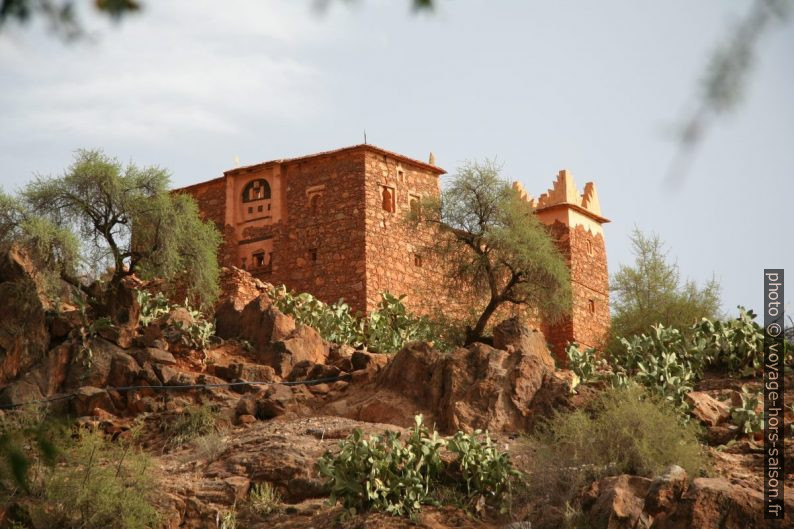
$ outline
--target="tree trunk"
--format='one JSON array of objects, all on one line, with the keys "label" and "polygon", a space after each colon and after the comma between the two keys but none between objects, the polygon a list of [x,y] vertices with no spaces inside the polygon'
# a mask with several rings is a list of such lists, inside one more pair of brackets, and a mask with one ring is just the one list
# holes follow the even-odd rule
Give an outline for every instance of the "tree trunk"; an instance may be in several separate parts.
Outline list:
[{"label": "tree trunk", "polygon": [[500,303],[499,298],[492,297],[477,322],[475,326],[467,331],[466,346],[481,339],[486,326],[490,318],[493,314]]}]

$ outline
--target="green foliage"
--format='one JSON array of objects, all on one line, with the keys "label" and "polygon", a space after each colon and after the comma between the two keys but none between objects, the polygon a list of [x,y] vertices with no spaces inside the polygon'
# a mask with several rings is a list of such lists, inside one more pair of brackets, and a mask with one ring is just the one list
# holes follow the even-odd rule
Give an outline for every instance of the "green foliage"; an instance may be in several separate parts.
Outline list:
[{"label": "green foliage", "polygon": [[714,319],[718,317],[720,301],[720,286],[714,279],[701,288],[691,281],[682,281],[677,264],[668,262],[663,241],[656,235],[646,236],[636,227],[630,238],[634,249],[635,261],[634,265],[622,265],[613,277],[610,288],[612,292],[612,331],[614,336],[628,337],[648,332],[652,325],[659,324],[680,329],[690,329],[693,324],[704,318]]},{"label": "green foliage", "polygon": [[61,226],[55,221],[33,214],[22,199],[4,194],[0,189],[0,252],[8,251],[13,245],[22,248],[37,267],[37,280],[50,295],[56,295],[62,274],[73,274],[78,265],[79,242],[70,230]]},{"label": "green foliage", "polygon": [[88,315],[88,308],[81,298],[76,297],[75,301],[77,305],[80,320],[80,324],[75,330],[79,340],[76,358],[86,369],[90,368],[93,363],[93,351],[91,347],[93,338],[100,332],[113,327],[112,320],[108,317],[101,317],[93,319]]},{"label": "green foliage", "polygon": [[500,509],[503,513],[508,511],[511,503],[514,483],[521,475],[514,467],[507,453],[499,451],[490,438],[488,433],[477,430],[470,434],[459,431],[448,442],[448,450],[457,456],[454,465],[466,485],[466,494],[472,499],[483,497],[499,505]]},{"label": "green foliage", "polygon": [[431,433],[423,424],[419,414],[409,437],[403,442],[399,433],[391,432],[365,439],[358,428],[346,439],[340,443],[336,454],[326,453],[318,463],[319,472],[331,490],[330,503],[340,502],[349,514],[370,510],[378,510],[393,515],[414,516],[423,504],[438,503],[432,493],[441,486],[460,487],[464,485],[466,494],[492,500],[504,507],[512,489],[512,482],[518,475],[508,457],[496,449],[486,434],[483,440],[481,431],[468,435],[459,432],[449,443],[450,449],[457,457],[451,464],[442,459],[442,450],[448,445],[435,431]]},{"label": "green foliage", "polygon": [[406,343],[418,341],[432,341],[439,350],[448,350],[452,348],[453,344],[450,339],[452,330],[448,327],[427,317],[414,315],[407,310],[402,301],[405,296],[397,297],[387,292],[382,292],[381,300],[376,310],[372,312],[365,325],[367,346],[373,350],[384,353],[393,353],[399,351]]},{"label": "green foliage", "polygon": [[528,484],[531,494],[548,499],[554,505],[562,506],[586,485],[605,476],[626,473],[651,477],[674,463],[681,466],[692,476],[697,476],[707,469],[707,460],[697,440],[698,431],[695,425],[682,423],[676,410],[665,401],[634,384],[622,389],[611,389],[602,394],[589,408],[556,415],[541,425],[527,441],[533,454],[529,459]]},{"label": "green foliage", "polygon": [[454,345],[450,337],[454,335],[452,327],[409,312],[402,302],[403,297],[397,297],[385,292],[381,294],[381,302],[368,318],[362,318],[353,314],[349,306],[341,300],[332,305],[328,305],[308,293],[295,294],[290,292],[283,285],[271,288],[269,295],[278,309],[282,312],[295,318],[297,322],[315,328],[322,337],[331,342],[351,345],[355,347],[366,346],[371,350],[383,353],[392,353],[398,351],[406,344],[413,341],[433,341],[440,350],[450,349]]},{"label": "green foliage", "polygon": [[[4,467],[0,472],[0,498],[4,504],[15,502],[22,508],[12,511],[9,523],[22,527],[55,527],[69,529],[142,529],[156,527],[159,521],[158,514],[152,504],[156,483],[150,470],[153,466],[147,457],[133,444],[134,438],[125,442],[111,443],[99,434],[81,430],[74,432],[60,425],[45,421],[33,429],[29,427],[7,432],[14,440],[12,444],[25,458],[31,470],[22,488],[15,479],[9,480]],[[44,439],[48,449],[42,449]]]},{"label": "green foliage", "polygon": [[180,414],[176,418],[162,417],[160,424],[160,428],[168,436],[168,444],[172,446],[178,446],[214,432],[216,428],[217,419],[215,410],[209,404],[205,404],[198,406],[189,406]]},{"label": "green foliage", "polygon": [[219,271],[216,254],[221,237],[214,225],[200,219],[195,201],[185,194],[170,194],[168,172],[156,167],[139,168],[133,164],[125,166],[100,151],[79,150],[73,163],[62,176],[36,179],[27,185],[16,199],[0,194],[0,223],[9,228],[2,238],[7,242],[22,245],[30,252],[41,269],[80,287],[90,296],[96,295],[83,286],[76,274],[97,278],[109,268],[112,272],[110,286],[117,284],[126,274],[138,273],[144,277],[161,277],[170,282],[183,282],[191,295],[209,303],[217,296]]},{"label": "green foliage", "polygon": [[599,367],[606,365],[605,361],[601,360],[597,358],[596,349],[592,348],[585,348],[580,350],[579,344],[573,342],[568,344],[565,352],[568,359],[568,366],[579,379],[580,383],[588,383],[599,379]]},{"label": "green foliage", "polygon": [[469,333],[469,341],[481,337],[493,313],[503,304],[530,305],[551,321],[567,313],[571,303],[570,273],[547,229],[539,221],[529,205],[509,183],[500,176],[500,168],[491,161],[481,163],[468,163],[459,168],[451,183],[442,192],[440,199],[428,199],[419,212],[411,215],[413,221],[427,224],[438,229],[436,242],[431,249],[445,265],[445,272],[451,287],[460,292],[461,288],[476,298],[485,300],[476,323]]},{"label": "green foliage", "polygon": [[[609,357],[613,386],[623,386],[631,378],[670,401],[676,406],[685,409],[684,397],[708,368],[723,369],[732,374],[745,375],[757,372],[763,365],[763,331],[754,320],[755,314],[739,306],[739,315],[736,319],[725,321],[704,320],[688,328],[686,332],[660,324],[651,326],[650,332],[619,339],[621,347],[614,350]],[[588,372],[595,369],[576,365],[579,371]],[[587,363],[584,358],[576,358],[577,362]]]},{"label": "green foliage", "polygon": [[350,307],[341,300],[332,305],[328,305],[308,293],[295,294],[288,291],[284,285],[272,288],[269,294],[277,308],[282,312],[295,318],[297,322],[315,328],[322,337],[331,342],[349,344],[355,346],[360,346],[365,342],[364,323],[352,313]]},{"label": "green foliage", "polygon": [[144,328],[161,317],[167,315],[171,309],[168,299],[161,291],[154,295],[145,290],[136,290],[136,298],[140,308],[139,321],[140,325]]},{"label": "green foliage", "polygon": [[703,347],[705,355],[710,363],[727,371],[744,375],[755,373],[763,367],[763,351],[764,333],[762,328],[754,321],[756,314],[739,306],[739,316],[735,319],[723,321],[703,320],[699,325],[695,326],[695,339],[697,347]]},{"label": "green foliage", "polygon": [[237,516],[236,505],[230,510],[225,512],[220,518],[219,529],[237,529]]},{"label": "green foliage", "polygon": [[262,516],[266,516],[278,510],[281,505],[281,497],[277,490],[269,483],[265,482],[252,485],[249,495],[249,504],[251,509],[258,514]]},{"label": "green foliage", "polygon": [[176,326],[182,333],[183,340],[185,344],[195,349],[202,350],[207,348],[215,335],[215,323],[205,315],[203,311],[192,306],[187,298],[183,305],[175,304],[170,304],[168,299],[161,291],[154,295],[144,290],[136,290],[136,297],[140,307],[139,323],[143,328],[167,315],[173,310],[181,308],[185,309],[190,315],[192,322],[184,328],[181,322],[176,322]]},{"label": "green foliage", "polygon": [[732,407],[730,411],[732,423],[740,428],[743,433],[750,435],[763,431],[765,424],[763,411],[757,414],[756,409],[759,405],[759,395],[751,393],[743,386],[741,396],[741,405],[737,407]]},{"label": "green foliage", "polygon": [[202,311],[191,306],[188,300],[186,299],[183,306],[190,314],[192,321],[186,328],[182,328],[180,322],[177,322],[177,327],[183,331],[183,336],[188,345],[194,349],[205,350],[210,344],[212,339],[215,335],[215,322],[207,318]]}]

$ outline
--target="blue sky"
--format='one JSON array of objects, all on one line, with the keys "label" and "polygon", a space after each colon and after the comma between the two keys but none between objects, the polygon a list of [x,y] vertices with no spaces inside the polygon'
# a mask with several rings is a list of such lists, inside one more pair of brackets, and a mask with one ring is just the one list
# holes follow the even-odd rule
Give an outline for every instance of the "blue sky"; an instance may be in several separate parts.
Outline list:
[{"label": "blue sky", "polygon": [[[412,15],[407,0],[336,1],[320,12],[312,0],[218,2],[208,0],[145,2],[145,12],[116,25],[87,16],[93,39],[65,46],[36,27],[3,31],[0,44],[0,186],[12,191],[36,174],[56,174],[69,164],[74,149],[97,146],[125,161],[167,167],[176,186],[213,178],[234,165],[304,154],[362,142],[365,129],[370,143],[424,160],[431,150],[450,173],[465,159],[498,158],[507,178],[520,180],[535,197],[548,188],[559,169],[569,168],[580,187],[587,181],[596,181],[604,215],[613,220],[606,228],[610,271],[631,260],[628,235],[634,226],[662,235],[685,276],[702,282],[715,275],[723,285],[723,308],[730,313],[738,303],[760,309],[763,267],[786,267],[794,274],[794,210],[794,21],[771,31],[760,41],[759,56],[742,106],[713,127],[694,158],[683,186],[672,190],[663,179],[677,149],[671,131],[694,103],[707,59],[733,23],[750,8],[749,0],[556,2],[443,0],[435,14]],[[788,312],[794,312],[794,279],[788,279]]]}]

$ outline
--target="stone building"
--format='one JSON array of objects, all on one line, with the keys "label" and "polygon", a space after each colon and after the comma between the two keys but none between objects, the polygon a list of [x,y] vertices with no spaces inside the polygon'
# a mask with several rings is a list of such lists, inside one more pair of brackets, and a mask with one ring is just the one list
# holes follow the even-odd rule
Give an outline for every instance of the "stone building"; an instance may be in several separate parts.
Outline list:
[{"label": "stone building", "polygon": [[[263,280],[299,291],[309,291],[323,301],[333,302],[343,298],[355,311],[368,312],[377,306],[382,291],[406,295],[407,306],[421,313],[432,303],[443,299],[442,278],[421,250],[433,235],[424,229],[411,227],[402,220],[411,209],[419,207],[423,197],[438,196],[440,176],[446,172],[432,160],[426,163],[370,145],[358,145],[301,157],[271,161],[228,170],[221,177],[176,190],[194,195],[205,219],[212,220],[225,236],[220,257],[222,264],[242,267]],[[550,327],[538,322],[557,351],[568,341],[575,340],[584,345],[600,345],[609,326],[607,271],[602,224],[609,221],[602,217],[595,186],[589,182],[580,196],[569,172],[561,171],[551,190],[534,200],[515,183],[517,189],[536,211],[540,220],[549,226],[572,270],[573,312],[563,323]]]}]

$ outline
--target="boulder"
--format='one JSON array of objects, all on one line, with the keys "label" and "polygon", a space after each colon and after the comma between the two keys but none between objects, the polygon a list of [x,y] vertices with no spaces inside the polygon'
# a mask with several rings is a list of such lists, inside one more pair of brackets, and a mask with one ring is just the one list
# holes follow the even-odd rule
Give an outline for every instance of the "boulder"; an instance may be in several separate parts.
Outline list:
[{"label": "boulder", "polygon": [[295,365],[305,361],[322,364],[327,360],[329,349],[328,345],[313,328],[302,325],[298,325],[285,339],[275,342],[259,356],[260,363],[272,366],[278,376],[287,377]]},{"label": "boulder", "polygon": [[135,351],[134,353],[137,360],[142,363],[147,362],[154,364],[159,364],[172,366],[177,364],[175,357],[170,353],[162,349],[151,347],[147,347],[143,349]]},{"label": "boulder", "polygon": [[110,396],[106,390],[100,388],[88,386],[85,386],[77,389],[71,402],[72,408],[72,412],[79,417],[94,414],[94,409],[100,409],[115,414],[116,410]]},{"label": "boulder", "polygon": [[0,255],[0,301],[0,323],[0,385],[6,384],[25,372],[43,357],[49,347],[50,339],[45,314],[47,306],[46,298],[41,295],[37,286],[35,270],[32,263],[25,253],[17,249],[12,249]]},{"label": "boulder", "polygon": [[[555,378],[552,359],[541,333],[519,326],[514,321],[500,326],[497,342],[508,349],[503,351],[479,342],[447,353],[440,353],[426,343],[409,344],[394,356],[374,382],[378,387],[389,390],[410,403],[401,405],[393,398],[386,398],[377,395],[359,406],[350,403],[350,407],[356,410],[356,419],[371,420],[364,412],[378,413],[372,417],[393,420],[392,411],[403,409],[403,414],[425,410],[434,416],[438,427],[446,433],[461,430],[487,429],[493,431],[528,431],[537,417],[536,408],[544,413],[558,400],[565,400],[570,393],[570,384],[563,378]],[[548,406],[533,405],[542,388],[549,394],[542,399]],[[399,420],[396,424],[405,424],[405,420]]]},{"label": "boulder", "polygon": [[514,350],[519,350],[536,357],[539,362],[552,370],[555,368],[555,362],[553,357],[547,347],[545,338],[542,332],[531,328],[524,323],[517,317],[513,317],[503,321],[494,327],[493,332],[493,348],[509,351]]},{"label": "boulder", "polygon": [[645,499],[651,484],[651,479],[623,474],[618,476],[604,478],[593,484],[584,495],[582,506],[588,510],[588,519],[591,527],[599,529],[648,529],[651,525],[653,519],[644,512]]},{"label": "boulder", "polygon": [[261,352],[265,350],[274,342],[286,339],[295,329],[295,323],[292,318],[281,313],[271,302],[270,298],[266,294],[262,294],[246,305],[240,314],[238,319],[240,327],[236,335],[229,335],[227,331],[223,332],[229,337],[239,337],[250,342],[257,352]]},{"label": "boulder", "polygon": [[108,385],[115,387],[129,386],[134,384],[135,379],[137,378],[141,368],[137,361],[131,355],[121,352],[117,352],[113,357],[111,361],[110,371],[108,377]]},{"label": "boulder", "polygon": [[670,512],[675,507],[676,503],[688,486],[688,478],[685,470],[681,466],[673,465],[665,471],[662,475],[657,477],[652,481],[645,499],[645,509],[651,516],[655,516],[660,513]]},{"label": "boulder", "polygon": [[163,319],[163,325],[182,329],[186,329],[195,323],[195,319],[191,313],[186,307],[179,306],[172,309]]},{"label": "boulder", "polygon": [[225,366],[221,365],[216,365],[213,370],[217,376],[228,381],[270,382],[276,380],[275,370],[271,366],[242,362],[232,363]]},{"label": "boulder", "polygon": [[707,426],[717,426],[727,421],[730,417],[730,408],[727,404],[717,400],[704,392],[698,391],[692,391],[687,394],[685,399],[691,407],[691,412],[694,417]]},{"label": "boulder", "polygon": [[388,364],[390,357],[389,355],[383,354],[372,353],[364,351],[354,351],[350,358],[353,370],[370,369],[379,370]]},{"label": "boulder", "polygon": [[[722,477],[708,478],[695,478],[690,484],[684,469],[673,466],[662,475],[652,480],[643,477],[623,475],[605,478],[593,484],[581,497],[581,506],[592,527],[597,528],[642,527],[654,529],[750,529],[790,527],[790,520],[764,520],[764,499],[762,491],[751,489]],[[787,498],[785,508],[788,513],[794,508],[794,500]]]},{"label": "boulder", "polygon": [[64,388],[68,391],[84,386],[103,387],[107,385],[113,359],[119,355],[127,355],[119,346],[101,337],[94,337],[88,342],[87,346],[90,351],[90,355],[85,355],[72,359],[66,378]]}]

